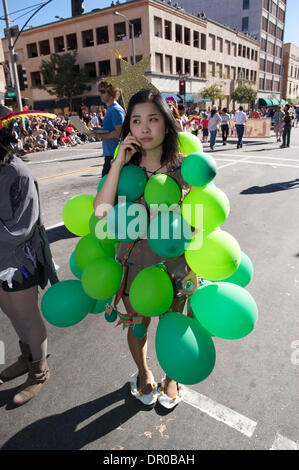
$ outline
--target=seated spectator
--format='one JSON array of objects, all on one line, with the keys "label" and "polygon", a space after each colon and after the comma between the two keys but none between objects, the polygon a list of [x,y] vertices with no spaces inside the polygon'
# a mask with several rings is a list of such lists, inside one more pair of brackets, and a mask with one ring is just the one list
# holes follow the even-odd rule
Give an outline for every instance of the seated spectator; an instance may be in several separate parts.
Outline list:
[{"label": "seated spectator", "polygon": [[48,147],[51,149],[58,149],[58,142],[56,134],[53,133],[53,131],[49,131],[48,136]]},{"label": "seated spectator", "polygon": [[59,139],[60,145],[64,147],[72,146],[72,142],[69,136],[67,136],[65,131],[63,131],[62,134]]}]

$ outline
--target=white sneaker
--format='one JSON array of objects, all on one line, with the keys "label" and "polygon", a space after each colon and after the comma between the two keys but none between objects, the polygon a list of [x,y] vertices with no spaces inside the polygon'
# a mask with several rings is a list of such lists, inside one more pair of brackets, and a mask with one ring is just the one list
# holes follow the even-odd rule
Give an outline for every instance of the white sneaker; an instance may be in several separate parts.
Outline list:
[{"label": "white sneaker", "polygon": [[161,386],[158,391],[159,391],[158,401],[164,408],[171,409],[178,405],[182,400],[183,396],[183,390],[184,390],[182,385],[177,383],[177,387],[178,391],[177,395],[173,397],[170,397],[164,393],[165,383],[165,377],[161,382]]},{"label": "white sneaker", "polygon": [[130,381],[131,393],[134,397],[146,405],[152,405],[156,403],[158,396],[157,384],[156,383],[153,376],[152,372],[150,371],[151,380],[151,384],[153,389],[151,393],[147,394],[143,394],[142,392],[138,392],[137,387],[138,371],[130,377]]}]

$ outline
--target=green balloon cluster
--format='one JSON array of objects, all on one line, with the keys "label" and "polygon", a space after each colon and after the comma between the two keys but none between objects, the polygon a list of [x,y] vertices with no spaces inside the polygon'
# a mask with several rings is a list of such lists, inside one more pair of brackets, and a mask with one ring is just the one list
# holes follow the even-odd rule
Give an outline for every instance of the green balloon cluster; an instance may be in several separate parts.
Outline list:
[{"label": "green balloon cluster", "polygon": [[72,198],[68,200],[63,209],[63,221],[65,225],[68,230],[76,235],[81,236],[85,236],[90,232],[89,227],[89,221],[91,216],[94,211],[93,206],[94,197],[87,195],[80,195]]},{"label": "green balloon cluster", "polygon": [[176,181],[166,174],[159,173],[152,176],[148,181],[145,187],[144,196],[146,203],[150,206],[160,206],[155,210],[164,211],[168,211],[170,207],[179,203],[181,196],[181,191]]}]

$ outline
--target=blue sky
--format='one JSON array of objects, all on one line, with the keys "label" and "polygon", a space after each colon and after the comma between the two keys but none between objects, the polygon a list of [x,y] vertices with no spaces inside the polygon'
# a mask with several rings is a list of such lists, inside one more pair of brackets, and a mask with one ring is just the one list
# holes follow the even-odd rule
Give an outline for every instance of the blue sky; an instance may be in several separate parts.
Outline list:
[{"label": "blue sky", "polygon": [[[56,21],[55,16],[67,18],[71,16],[71,0],[54,0],[46,6],[30,21],[30,25],[35,26],[51,22]],[[8,9],[11,19],[16,21],[11,24],[19,24],[20,29],[33,12],[29,12],[29,9],[18,13],[12,14],[10,13],[27,7],[33,7],[33,10],[38,8],[38,4],[46,3],[47,0],[7,0]],[[285,42],[292,42],[299,47],[298,18],[298,0],[287,0],[287,7],[286,23],[285,36]],[[93,9],[98,8],[104,8],[111,5],[111,0],[84,0],[85,12],[89,12]],[[1,19],[0,24],[1,37],[3,37],[3,29],[5,26],[5,22]],[[3,10],[2,1],[0,0],[0,15],[3,16]],[[120,0],[120,3],[125,3],[124,0]]]}]

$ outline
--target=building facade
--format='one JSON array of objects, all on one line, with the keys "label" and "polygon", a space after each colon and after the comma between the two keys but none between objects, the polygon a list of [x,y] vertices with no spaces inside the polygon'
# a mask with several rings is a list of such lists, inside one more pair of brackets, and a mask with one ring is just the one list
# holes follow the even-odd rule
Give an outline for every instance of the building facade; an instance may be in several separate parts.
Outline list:
[{"label": "building facade", "polygon": [[287,0],[179,0],[187,11],[196,13],[203,12],[208,18],[212,18],[237,30],[257,38],[260,42],[260,52],[258,85],[258,97],[271,99],[280,98],[281,92],[283,38],[284,36],[285,17]]},{"label": "building facade", "polygon": [[[78,97],[74,104],[96,105],[101,103],[97,94],[97,79],[109,76],[114,76],[120,74],[120,62],[118,56],[133,64],[132,39],[127,19],[134,24],[134,35],[135,57],[137,62],[143,58],[150,56],[150,61],[146,76],[162,93],[179,95],[179,80],[183,77],[186,81],[186,101],[201,102],[201,89],[216,83],[221,85],[225,99],[215,104],[232,107],[230,94],[237,85],[239,79],[249,81],[256,89],[258,81],[259,43],[254,39],[227,26],[224,26],[213,20],[208,20],[189,13],[159,0],[132,0],[123,4],[102,9],[97,9],[84,14],[27,30],[22,33],[17,42],[16,50],[23,68],[27,70],[28,88],[21,94],[30,99],[30,104],[37,109],[47,109],[58,110],[69,105],[65,102],[59,102],[45,91],[37,87],[44,82],[39,70],[42,60],[49,60],[51,53],[77,52],[77,60],[79,67],[85,69],[90,79],[91,90],[82,97]],[[6,60],[9,60],[7,40],[2,40]]]},{"label": "building facade", "polygon": [[4,53],[2,44],[0,44],[0,104],[3,105],[4,105],[5,99],[6,83],[5,76],[5,72],[7,68],[4,57]]},{"label": "building facade", "polygon": [[283,72],[282,93],[282,97],[286,100],[291,101],[295,104],[299,104],[299,48],[292,43],[284,44],[283,53]]}]

